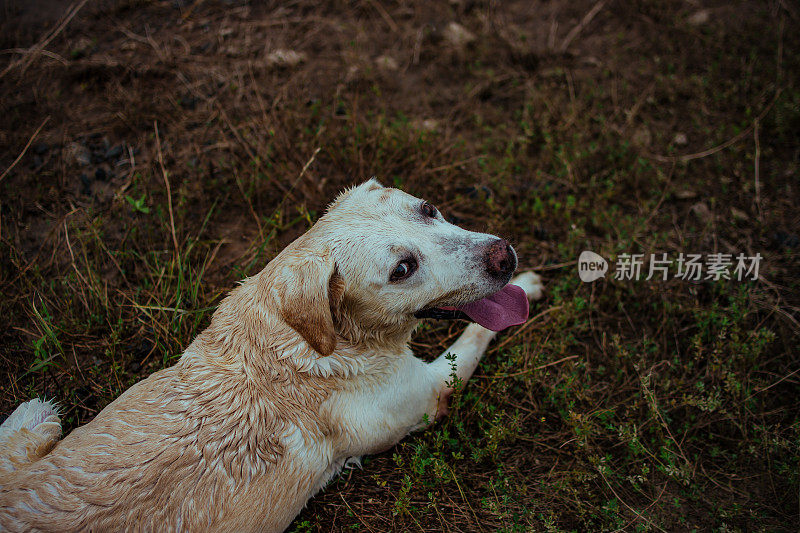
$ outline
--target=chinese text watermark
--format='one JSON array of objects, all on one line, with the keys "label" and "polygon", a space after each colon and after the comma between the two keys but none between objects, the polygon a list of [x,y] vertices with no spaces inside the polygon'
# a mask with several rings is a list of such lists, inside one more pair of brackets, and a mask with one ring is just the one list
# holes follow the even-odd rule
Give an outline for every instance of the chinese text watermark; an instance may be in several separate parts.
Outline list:
[{"label": "chinese text watermark", "polygon": [[[754,256],[747,256],[742,253],[736,255],[721,253],[699,254],[685,254],[681,252],[676,256],[665,252],[650,254],[645,262],[645,254],[620,253],[613,267],[613,278],[617,280],[658,280],[679,279],[688,281],[757,280],[762,257],[759,252]],[[605,276],[609,269],[609,263],[601,256],[591,251],[585,251],[580,254],[578,261],[578,271],[580,279],[585,282],[591,282]]]}]

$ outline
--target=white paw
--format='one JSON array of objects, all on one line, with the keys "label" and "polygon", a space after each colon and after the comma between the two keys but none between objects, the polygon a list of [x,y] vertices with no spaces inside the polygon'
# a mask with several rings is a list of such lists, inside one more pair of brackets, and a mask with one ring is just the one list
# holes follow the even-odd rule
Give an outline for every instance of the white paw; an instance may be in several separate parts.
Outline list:
[{"label": "white paw", "polygon": [[45,435],[57,438],[61,432],[60,420],[57,406],[52,402],[48,400],[42,400],[37,398],[21,404],[3,423],[0,427],[0,440],[7,437],[23,428],[32,431],[37,431]]},{"label": "white paw", "polygon": [[349,457],[344,461],[343,468],[352,469],[357,468],[363,471],[363,467],[361,461],[361,456],[353,456]]},{"label": "white paw", "polygon": [[543,294],[543,288],[542,281],[539,275],[532,271],[528,271],[518,275],[511,280],[510,283],[519,286],[525,291],[528,298],[531,301],[537,300],[541,298]]}]

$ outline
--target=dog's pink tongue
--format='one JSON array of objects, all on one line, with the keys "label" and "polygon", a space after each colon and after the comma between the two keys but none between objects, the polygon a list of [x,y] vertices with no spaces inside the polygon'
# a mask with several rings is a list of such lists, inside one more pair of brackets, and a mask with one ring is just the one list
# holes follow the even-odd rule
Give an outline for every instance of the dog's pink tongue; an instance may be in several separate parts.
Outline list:
[{"label": "dog's pink tongue", "polygon": [[518,286],[509,284],[499,291],[484,299],[457,307],[460,310],[467,314],[470,318],[484,327],[493,331],[501,331],[511,326],[522,324],[527,320],[529,313],[529,304],[524,290]]}]

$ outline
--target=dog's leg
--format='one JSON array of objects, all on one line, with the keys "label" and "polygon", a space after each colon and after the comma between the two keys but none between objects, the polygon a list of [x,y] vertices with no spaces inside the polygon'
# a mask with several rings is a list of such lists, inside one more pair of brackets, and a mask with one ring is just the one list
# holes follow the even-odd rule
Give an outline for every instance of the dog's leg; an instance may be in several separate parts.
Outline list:
[{"label": "dog's leg", "polygon": [[[389,448],[410,432],[428,426],[436,418],[446,414],[448,397],[452,392],[451,363],[455,364],[456,375],[465,382],[470,377],[495,333],[476,324],[471,324],[453,345],[432,363],[426,363],[415,357],[409,352],[397,360],[398,367],[376,391],[369,390],[370,400],[366,403],[363,389],[337,395],[324,409],[335,421],[334,426],[348,428],[349,455],[355,456],[378,453]],[[542,293],[542,285],[538,275],[528,271],[511,281],[525,290],[529,299],[538,299]],[[454,360],[448,359],[447,354],[453,354]]]},{"label": "dog's leg", "polygon": [[62,430],[57,408],[52,402],[46,400],[34,399],[20,405],[3,423],[0,427],[0,469],[10,472],[20,465],[36,461],[48,453],[60,438]]},{"label": "dog's leg", "polygon": [[[436,419],[447,413],[448,398],[452,392],[453,372],[462,383],[467,381],[475,370],[486,349],[496,333],[474,323],[469,325],[458,339],[441,355],[431,363],[431,367],[441,384],[438,397]],[[540,277],[536,273],[529,271],[516,276],[510,283],[520,286],[526,293],[527,297],[531,301],[541,298],[543,290]]]}]

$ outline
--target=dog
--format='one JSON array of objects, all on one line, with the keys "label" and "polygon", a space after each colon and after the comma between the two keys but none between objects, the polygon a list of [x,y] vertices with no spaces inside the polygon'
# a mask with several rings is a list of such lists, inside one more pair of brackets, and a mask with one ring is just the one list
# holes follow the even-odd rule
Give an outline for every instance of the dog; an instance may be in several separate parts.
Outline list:
[{"label": "dog", "polygon": [[[245,280],[221,302],[209,325],[187,348],[176,365],[157,372],[130,388],[87,423],[59,441],[62,429],[54,403],[36,399],[20,405],[0,428],[0,528],[10,531],[283,531],[312,497],[353,458],[388,450],[410,432],[427,426],[445,414],[454,379],[468,381],[496,331],[527,321],[530,300],[542,296],[539,276],[529,271],[508,284],[517,265],[516,251],[503,239],[453,226],[431,204],[372,180],[341,193],[315,225],[283,250],[258,274]],[[408,344],[413,330],[424,317],[469,317],[474,321],[446,352],[429,364],[413,356]]]}]

